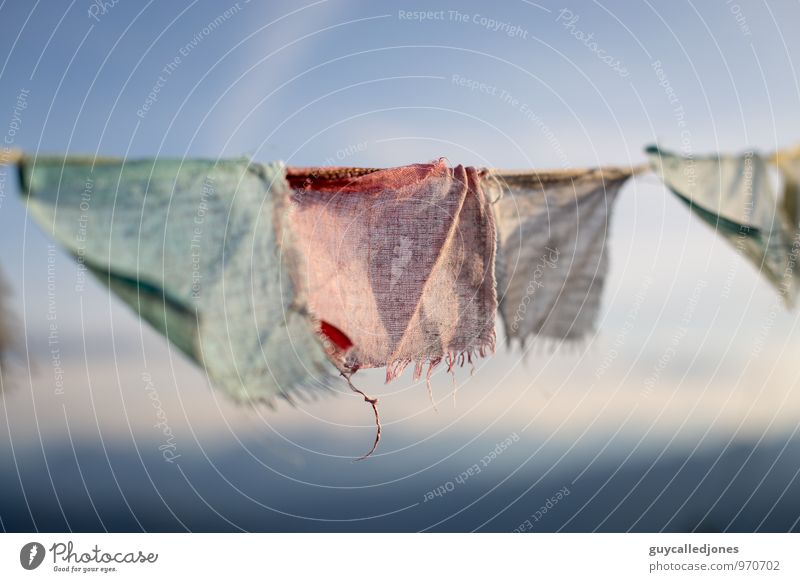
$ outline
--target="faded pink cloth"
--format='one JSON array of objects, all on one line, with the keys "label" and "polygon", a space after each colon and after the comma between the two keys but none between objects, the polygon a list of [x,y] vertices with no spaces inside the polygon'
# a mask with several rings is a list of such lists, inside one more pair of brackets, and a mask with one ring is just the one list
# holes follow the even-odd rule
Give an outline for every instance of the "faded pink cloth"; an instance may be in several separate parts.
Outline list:
[{"label": "faded pink cloth", "polygon": [[449,168],[444,160],[429,164],[419,164],[384,170],[344,168],[290,168],[286,175],[294,191],[286,203],[283,230],[289,235],[287,255],[298,301],[317,324],[330,357],[341,370],[351,372],[361,368],[387,367],[387,382],[395,378],[412,362],[418,379],[427,363],[429,375],[442,361],[451,369],[454,365],[494,350],[496,299],[494,268],[496,239],[493,213],[482,188],[478,170],[461,166]]}]

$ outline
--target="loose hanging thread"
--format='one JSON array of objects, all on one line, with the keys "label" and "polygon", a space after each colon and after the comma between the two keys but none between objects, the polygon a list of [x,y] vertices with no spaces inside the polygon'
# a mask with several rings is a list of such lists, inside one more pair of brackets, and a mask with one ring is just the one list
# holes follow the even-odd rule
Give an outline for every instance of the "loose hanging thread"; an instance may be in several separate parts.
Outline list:
[{"label": "loose hanging thread", "polygon": [[375,421],[377,429],[375,440],[373,445],[370,451],[364,455],[354,460],[355,461],[361,461],[371,456],[375,451],[381,439],[381,435],[382,429],[378,407],[378,398],[372,398],[356,387],[352,382],[350,376],[351,375],[344,372],[339,372],[347,382],[351,390],[357,393],[363,397],[365,402],[369,403],[372,407],[375,417]]}]

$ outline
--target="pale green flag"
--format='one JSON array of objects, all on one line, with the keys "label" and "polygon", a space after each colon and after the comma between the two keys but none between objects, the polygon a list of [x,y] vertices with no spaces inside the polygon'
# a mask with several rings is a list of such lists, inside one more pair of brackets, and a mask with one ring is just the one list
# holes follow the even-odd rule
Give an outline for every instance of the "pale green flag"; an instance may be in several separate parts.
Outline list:
[{"label": "pale green flag", "polygon": [[692,157],[677,155],[652,146],[646,149],[652,167],[668,187],[719,234],[754,265],[779,293],[788,307],[794,304],[798,291],[798,270],[795,265],[797,251],[793,247],[797,228],[794,218],[789,216],[786,205],[778,203],[769,174],[767,161],[757,153],[749,152],[739,155]]},{"label": "pale green flag", "polygon": [[207,370],[212,382],[239,401],[270,401],[276,396],[289,397],[293,389],[326,385],[333,368],[302,309],[293,304],[292,284],[284,266],[273,226],[273,194],[286,192],[285,171],[281,164],[262,165],[245,160],[212,161],[198,160],[156,160],[128,161],[54,157],[20,161],[21,182],[32,215],[45,231],[52,235],[129,306]]}]

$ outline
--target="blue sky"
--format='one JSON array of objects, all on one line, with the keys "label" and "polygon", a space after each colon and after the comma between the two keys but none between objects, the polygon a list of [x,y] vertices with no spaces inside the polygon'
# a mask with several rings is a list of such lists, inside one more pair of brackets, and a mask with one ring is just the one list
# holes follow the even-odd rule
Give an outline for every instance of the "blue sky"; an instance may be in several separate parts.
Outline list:
[{"label": "blue sky", "polygon": [[[302,164],[320,163],[346,146],[368,141],[371,146],[349,160],[354,164],[398,164],[445,155],[461,163],[552,167],[560,162],[545,138],[514,108],[498,97],[459,86],[451,81],[455,74],[499,88],[526,104],[557,134],[572,165],[641,160],[641,145],[658,139],[667,146],[681,142],[674,114],[652,65],[660,61],[690,125],[696,152],[753,147],[768,149],[795,143],[800,127],[791,115],[800,93],[790,58],[800,41],[784,27],[798,17],[796,3],[757,4],[733,10],[734,3],[612,3],[536,4],[521,1],[447,4],[388,2],[245,3],[202,2],[165,6],[120,1],[95,19],[88,16],[89,3],[37,2],[3,7],[3,111],[11,112],[18,88],[31,90],[24,131],[16,142],[27,150],[145,156],[232,156],[249,152],[261,159],[282,158]],[[177,57],[181,59],[143,119],[136,115],[164,69]],[[580,39],[592,34],[598,50],[620,62],[629,74],[621,76]],[[487,19],[520,28],[527,37],[511,36],[480,23]],[[399,15],[417,10],[437,11],[444,19],[419,22]],[[374,145],[375,140],[417,136],[419,143]],[[216,31],[204,34],[202,30],[217,19]]]}]

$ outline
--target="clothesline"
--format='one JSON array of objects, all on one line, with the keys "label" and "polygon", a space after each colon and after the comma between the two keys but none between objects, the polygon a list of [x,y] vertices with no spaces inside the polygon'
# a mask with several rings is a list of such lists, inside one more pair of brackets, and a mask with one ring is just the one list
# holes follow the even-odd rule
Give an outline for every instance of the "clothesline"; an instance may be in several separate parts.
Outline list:
[{"label": "clothesline", "polygon": [[[512,180],[519,176],[535,175],[541,181],[546,181],[563,176],[576,175],[591,169],[589,166],[572,169],[547,169],[537,170],[515,169],[493,169],[495,175],[503,177],[508,180]],[[15,165],[29,156],[21,148],[8,148],[0,152],[0,165]],[[622,171],[627,171],[634,175],[651,172],[652,168],[648,162],[637,165],[629,166],[607,166],[593,168],[599,171],[611,172]],[[763,157],[771,162],[776,163],[788,157],[793,158],[800,156],[800,145],[795,147],[764,154]],[[102,156],[90,156],[78,156],[97,163],[110,163],[119,162],[121,158]],[[375,171],[383,168],[335,168],[344,171],[348,171],[354,176],[360,173],[367,173]],[[326,167],[298,167],[293,169],[299,173],[309,173],[313,171],[319,171]]]},{"label": "clothesline", "polygon": [[[528,171],[448,166],[446,159],[396,168],[306,168],[239,160],[154,159],[136,160],[28,156],[8,150],[1,159],[19,166],[23,193],[33,218],[139,315],[206,370],[214,383],[238,401],[270,403],[276,396],[287,399],[329,385],[338,373],[373,407],[378,422],[377,402],[353,386],[352,378],[361,368],[385,368],[388,383],[412,365],[414,378],[431,375],[441,365],[449,372],[495,351],[495,313],[499,313],[509,345],[539,338],[556,343],[580,341],[594,333],[608,269],[607,239],[614,203],[627,178],[652,170],[679,199],[754,265],[791,308],[800,287],[800,148],[764,156],[753,152],[736,155],[684,156],[649,147],[647,165]],[[783,175],[784,192],[775,193],[766,168],[775,162]]]}]

